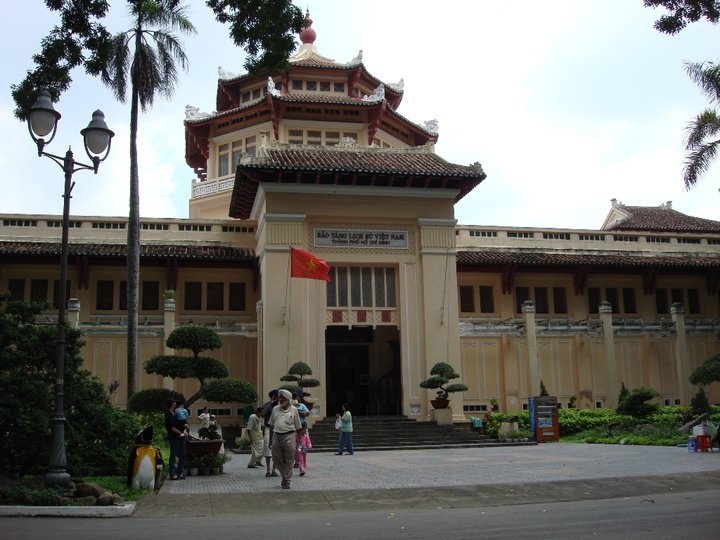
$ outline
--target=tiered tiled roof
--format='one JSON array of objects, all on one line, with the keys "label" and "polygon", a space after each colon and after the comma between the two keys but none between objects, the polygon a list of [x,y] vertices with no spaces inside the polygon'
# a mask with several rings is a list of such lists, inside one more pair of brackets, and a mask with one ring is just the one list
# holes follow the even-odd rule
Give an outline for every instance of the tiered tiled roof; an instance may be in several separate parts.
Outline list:
[{"label": "tiered tiled roof", "polygon": [[675,256],[665,255],[633,255],[622,253],[613,254],[609,253],[585,254],[563,253],[550,253],[515,251],[458,251],[457,256],[457,264],[471,266],[498,266],[513,265],[539,267],[537,266],[573,267],[584,266],[597,268],[624,267],[656,267],[681,269],[686,268],[720,268],[720,256],[684,254]]},{"label": "tiered tiled roof", "polygon": [[677,211],[666,205],[654,207],[616,205],[620,219],[606,225],[605,230],[634,231],[675,232],[706,233],[720,233],[720,221],[716,221],[687,215]]},{"label": "tiered tiled roof", "polygon": [[308,183],[326,185],[344,185],[439,189],[453,189],[458,191],[457,201],[487,177],[480,165],[464,166],[450,163],[424,147],[405,149],[383,149],[339,146],[333,147],[281,145],[276,144],[263,149],[259,156],[238,166],[230,210],[230,216],[248,218],[255,198],[259,182],[273,182]]},{"label": "tiered tiled roof", "polygon": [[[140,256],[146,258],[170,258],[214,261],[237,262],[249,262],[255,259],[255,253],[249,249],[225,246],[217,246],[202,244],[183,245],[173,244],[150,244],[142,243],[140,250]],[[61,253],[61,244],[56,242],[6,241],[0,241],[0,256],[24,256],[39,257],[46,256],[59,257]],[[78,256],[111,257],[127,257],[127,244],[81,243],[70,243],[69,248],[69,254]]]}]

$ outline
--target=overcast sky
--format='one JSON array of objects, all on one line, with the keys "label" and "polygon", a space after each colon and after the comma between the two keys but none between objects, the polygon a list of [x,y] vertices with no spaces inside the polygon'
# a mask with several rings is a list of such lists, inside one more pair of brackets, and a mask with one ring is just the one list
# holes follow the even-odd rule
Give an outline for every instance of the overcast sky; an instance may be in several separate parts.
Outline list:
[{"label": "overcast sky", "polygon": [[[456,216],[461,224],[586,228],[600,228],[613,198],[630,205],[656,205],[672,199],[674,209],[689,214],[718,220],[720,163],[716,164],[693,191],[685,191],[681,180],[684,126],[709,103],[684,72],[683,61],[717,60],[720,28],[697,22],[674,37],[659,33],[651,25],[661,12],[642,7],[642,0],[502,0],[432,1],[424,0],[314,0],[309,3],[319,53],[344,63],[363,50],[366,69],[386,83],[405,79],[405,95],[398,112],[417,123],[436,118],[441,128],[436,152],[445,159],[464,165],[479,161],[489,177],[456,207]],[[198,35],[183,39],[191,64],[170,102],[159,98],[152,110],[140,117],[141,216],[148,217],[186,217],[193,172],[184,162],[184,109],[190,103],[205,111],[214,111],[218,68],[241,73],[245,54],[229,39],[227,28],[216,22],[203,0],[188,0]],[[4,52],[0,81],[0,130],[4,139],[0,154],[4,169],[0,207],[2,213],[61,213],[62,171],[47,158],[38,159],[25,125],[14,119],[10,85],[21,81],[44,37],[57,20],[41,0],[0,0],[4,17],[0,45]],[[55,107],[63,115],[56,138],[46,150],[61,154],[72,144],[77,158],[85,157],[79,130],[86,126],[94,109],[102,109],[115,136],[110,157],[101,165],[99,174],[77,172],[72,204],[73,215],[127,216],[129,105],[117,103],[101,82],[77,71],[72,85]],[[113,33],[129,26],[123,2],[115,1],[107,26]]]}]

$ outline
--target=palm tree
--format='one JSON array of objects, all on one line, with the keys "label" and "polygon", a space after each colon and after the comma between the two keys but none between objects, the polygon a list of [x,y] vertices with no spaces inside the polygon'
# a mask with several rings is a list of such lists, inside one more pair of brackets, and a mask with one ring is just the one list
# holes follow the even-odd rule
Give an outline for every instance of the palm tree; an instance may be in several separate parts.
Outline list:
[{"label": "palm tree", "polygon": [[[717,155],[720,145],[720,117],[716,109],[707,109],[688,124],[686,131],[687,135],[686,144],[687,152],[683,174],[683,179],[687,189],[692,188],[703,174],[707,171]],[[713,104],[720,105],[720,66],[712,62],[704,62],[702,63],[687,63],[685,67],[689,76],[701,89]]]},{"label": "palm tree", "polygon": [[178,31],[187,35],[195,34],[195,28],[188,18],[186,6],[180,6],[180,0],[128,0],[129,14],[134,23],[132,28],[113,37],[111,60],[102,73],[102,80],[111,89],[118,100],[125,103],[128,79],[130,83],[130,190],[127,253],[127,306],[128,316],[127,347],[127,394],[128,400],[135,391],[136,383],[140,245],[139,200],[139,180],[137,146],[138,120],[138,108],[147,111],[152,105],[156,95],[171,96],[178,79],[177,65],[187,70],[188,60],[181,43],[173,32]]}]

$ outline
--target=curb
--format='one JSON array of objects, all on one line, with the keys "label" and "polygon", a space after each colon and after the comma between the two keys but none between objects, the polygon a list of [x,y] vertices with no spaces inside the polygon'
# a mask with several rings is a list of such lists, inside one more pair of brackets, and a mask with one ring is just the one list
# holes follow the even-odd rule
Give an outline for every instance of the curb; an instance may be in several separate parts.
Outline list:
[{"label": "curb", "polygon": [[81,506],[0,506],[0,517],[71,517],[78,518],[82,517],[89,518],[113,518],[130,517],[134,513],[136,502],[129,502],[121,505],[111,506],[89,506],[85,507]]}]

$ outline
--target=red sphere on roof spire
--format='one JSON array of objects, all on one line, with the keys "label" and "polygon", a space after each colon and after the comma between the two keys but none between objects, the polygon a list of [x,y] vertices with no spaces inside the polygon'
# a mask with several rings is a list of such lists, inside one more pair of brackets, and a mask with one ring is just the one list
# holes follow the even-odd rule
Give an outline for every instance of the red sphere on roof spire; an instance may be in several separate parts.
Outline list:
[{"label": "red sphere on roof spire", "polygon": [[303,30],[299,34],[302,44],[314,44],[316,39],[317,35],[315,31],[312,27],[313,20],[311,19],[309,14],[309,10],[306,11],[306,16]]}]

